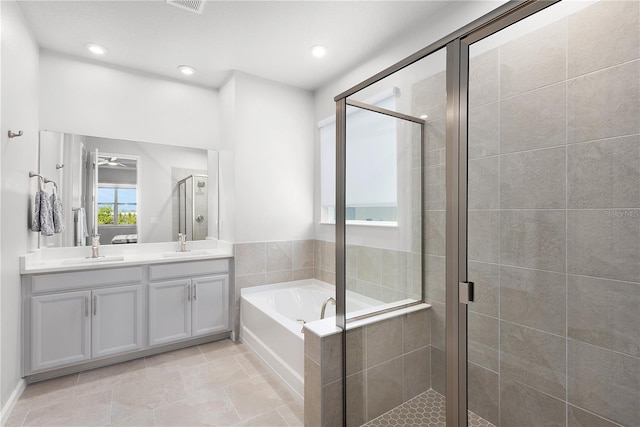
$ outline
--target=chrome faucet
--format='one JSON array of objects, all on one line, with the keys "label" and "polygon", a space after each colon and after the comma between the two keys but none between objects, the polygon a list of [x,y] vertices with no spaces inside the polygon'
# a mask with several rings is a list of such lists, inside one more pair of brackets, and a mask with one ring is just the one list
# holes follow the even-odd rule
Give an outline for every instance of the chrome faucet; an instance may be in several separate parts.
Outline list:
[{"label": "chrome faucet", "polygon": [[99,258],[100,234],[94,234],[92,237],[92,244],[91,249],[92,247],[92,253],[91,258]]},{"label": "chrome faucet", "polygon": [[321,312],[320,319],[324,319],[325,315],[326,307],[329,302],[332,302],[333,305],[336,305],[336,300],[332,297],[328,297],[323,303],[321,310]]},{"label": "chrome faucet", "polygon": [[186,244],[187,246],[186,239],[186,234],[180,233],[178,235],[180,244],[180,248],[179,252],[187,252],[187,251]]}]

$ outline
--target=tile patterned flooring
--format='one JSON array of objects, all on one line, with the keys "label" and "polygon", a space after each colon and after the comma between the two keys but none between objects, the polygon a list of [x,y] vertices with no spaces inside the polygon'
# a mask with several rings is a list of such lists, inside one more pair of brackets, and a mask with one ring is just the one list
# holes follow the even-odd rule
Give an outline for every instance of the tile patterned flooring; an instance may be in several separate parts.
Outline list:
[{"label": "tile patterned flooring", "polygon": [[[368,422],[364,427],[384,427],[395,426],[402,427],[406,426],[433,427],[446,427],[446,418],[445,397],[431,389],[414,398]],[[469,427],[495,427],[494,425],[475,414],[469,411],[468,423]]]},{"label": "tile patterned flooring", "polygon": [[[6,422],[5,427],[24,426],[204,426],[302,427],[304,423],[303,404],[282,386],[244,344],[223,340],[87,371],[28,385]],[[422,394],[367,423],[365,427],[409,426],[440,427],[445,425],[445,398],[432,389]],[[469,427],[495,427],[485,420],[470,412]]]},{"label": "tile patterned flooring", "polygon": [[276,426],[281,427],[304,426],[303,403],[291,394],[266,369],[244,344],[223,340],[87,371],[29,385],[14,408],[5,426],[201,426]]}]

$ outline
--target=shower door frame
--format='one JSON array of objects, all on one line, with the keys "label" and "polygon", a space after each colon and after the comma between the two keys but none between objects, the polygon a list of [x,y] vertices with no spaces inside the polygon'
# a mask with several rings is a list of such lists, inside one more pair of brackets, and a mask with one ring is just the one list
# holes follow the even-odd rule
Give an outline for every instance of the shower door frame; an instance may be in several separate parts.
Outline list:
[{"label": "shower door frame", "polygon": [[336,109],[336,292],[337,299],[336,324],[342,329],[343,387],[343,425],[346,426],[346,354],[346,251],[345,241],[346,231],[345,211],[346,205],[346,108],[349,104],[348,97],[369,86],[446,47],[446,184],[446,369],[446,426],[451,427],[467,426],[468,421],[467,344],[467,301],[460,288],[467,283],[467,217],[468,103],[469,49],[470,45],[542,10],[562,0],[512,0],[480,18],[369,78],[335,97]]}]

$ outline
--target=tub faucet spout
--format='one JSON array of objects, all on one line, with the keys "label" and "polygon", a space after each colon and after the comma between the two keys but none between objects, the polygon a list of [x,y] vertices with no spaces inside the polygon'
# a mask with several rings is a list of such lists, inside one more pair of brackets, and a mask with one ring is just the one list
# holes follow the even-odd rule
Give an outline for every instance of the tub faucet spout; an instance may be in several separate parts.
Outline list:
[{"label": "tub faucet spout", "polygon": [[324,319],[325,315],[326,307],[329,302],[332,302],[333,305],[336,305],[336,300],[332,297],[328,297],[323,303],[322,305],[320,319]]}]

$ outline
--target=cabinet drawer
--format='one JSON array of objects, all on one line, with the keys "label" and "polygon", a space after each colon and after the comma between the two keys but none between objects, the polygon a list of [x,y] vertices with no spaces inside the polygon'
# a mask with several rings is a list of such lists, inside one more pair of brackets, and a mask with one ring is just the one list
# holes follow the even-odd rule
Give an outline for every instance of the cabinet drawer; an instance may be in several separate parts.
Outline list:
[{"label": "cabinet drawer", "polygon": [[217,259],[213,260],[207,260],[153,265],[149,267],[149,280],[156,280],[181,277],[188,277],[209,274],[224,273],[228,272],[228,259]]},{"label": "cabinet drawer", "polygon": [[142,267],[128,267],[124,268],[95,270],[77,272],[36,275],[32,277],[32,290],[33,294],[45,292],[57,291],[77,289],[95,286],[100,286],[139,282],[142,280]]}]

